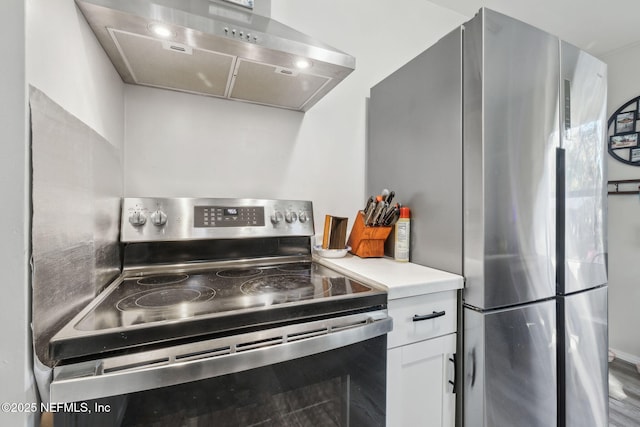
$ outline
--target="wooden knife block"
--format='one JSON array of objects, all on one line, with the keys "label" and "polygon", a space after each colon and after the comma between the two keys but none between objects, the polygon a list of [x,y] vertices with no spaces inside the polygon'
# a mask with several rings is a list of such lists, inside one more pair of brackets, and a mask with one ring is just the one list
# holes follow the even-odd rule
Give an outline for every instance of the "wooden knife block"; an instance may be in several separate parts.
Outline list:
[{"label": "wooden knife block", "polygon": [[360,210],[357,215],[349,237],[347,243],[351,248],[350,252],[362,258],[375,257],[384,257],[384,243],[392,229],[392,226],[366,226],[364,223],[364,213]]}]

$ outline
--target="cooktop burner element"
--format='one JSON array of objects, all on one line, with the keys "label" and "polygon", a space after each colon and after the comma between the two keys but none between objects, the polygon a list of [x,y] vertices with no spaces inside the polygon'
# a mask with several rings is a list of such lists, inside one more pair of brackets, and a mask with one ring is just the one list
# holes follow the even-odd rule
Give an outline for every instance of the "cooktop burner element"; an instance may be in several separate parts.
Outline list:
[{"label": "cooktop burner element", "polygon": [[195,286],[191,287],[171,287],[155,290],[139,292],[124,298],[115,305],[121,311],[125,311],[129,309],[165,309],[180,304],[197,303],[209,301],[215,296],[215,290],[202,286]]},{"label": "cooktop burner element", "polygon": [[240,290],[243,294],[248,295],[278,294],[276,296],[285,296],[289,300],[299,300],[316,297],[325,296],[330,296],[331,282],[326,280],[324,286],[316,287],[308,275],[296,275],[292,274],[288,275],[282,274],[278,275],[271,275],[250,280],[245,282],[240,286]]},{"label": "cooktop burner element", "polygon": [[143,278],[137,281],[138,284],[145,285],[163,285],[176,284],[185,281],[190,277],[186,274],[172,274],[170,275],[163,275],[151,276]]}]

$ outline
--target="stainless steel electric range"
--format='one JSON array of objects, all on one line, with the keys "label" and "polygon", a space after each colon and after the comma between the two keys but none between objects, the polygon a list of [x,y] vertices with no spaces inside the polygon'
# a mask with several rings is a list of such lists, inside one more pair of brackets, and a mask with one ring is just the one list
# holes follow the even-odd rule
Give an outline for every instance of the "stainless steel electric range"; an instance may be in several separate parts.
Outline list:
[{"label": "stainless steel electric range", "polygon": [[55,414],[62,424],[91,425],[106,418],[111,425],[204,425],[214,419],[217,425],[368,425],[384,425],[385,411],[386,334],[392,327],[386,309],[387,291],[356,281],[312,261],[310,240],[314,234],[312,202],[256,199],[128,198],[123,200],[121,234],[124,257],[122,274],[52,338],[49,351],[57,363],[50,389],[52,402],[86,402],[87,407],[107,407],[111,410]]}]

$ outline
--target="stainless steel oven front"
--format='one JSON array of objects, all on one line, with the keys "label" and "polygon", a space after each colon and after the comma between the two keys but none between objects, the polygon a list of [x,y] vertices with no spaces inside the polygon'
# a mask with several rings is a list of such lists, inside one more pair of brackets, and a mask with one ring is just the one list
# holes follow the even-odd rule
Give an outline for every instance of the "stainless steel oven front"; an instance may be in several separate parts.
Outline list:
[{"label": "stainless steel oven front", "polygon": [[55,425],[176,426],[382,426],[385,422],[386,382],[386,336],[393,324],[386,311],[386,291],[354,280],[311,261],[311,238],[314,229],[311,202],[244,199],[124,199],[121,238],[125,254],[123,274],[52,338],[49,351],[58,362],[50,389]]}]

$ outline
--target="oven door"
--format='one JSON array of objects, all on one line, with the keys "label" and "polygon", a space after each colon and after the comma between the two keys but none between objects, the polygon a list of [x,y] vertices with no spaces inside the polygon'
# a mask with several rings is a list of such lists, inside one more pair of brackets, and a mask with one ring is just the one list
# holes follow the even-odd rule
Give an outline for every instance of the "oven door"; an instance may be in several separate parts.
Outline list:
[{"label": "oven door", "polygon": [[386,382],[386,333],[392,329],[392,321],[383,310],[280,327],[150,351],[57,367],[51,387],[51,405],[55,410],[55,425],[74,426],[193,426],[197,425],[242,426],[383,426],[385,422]]}]

